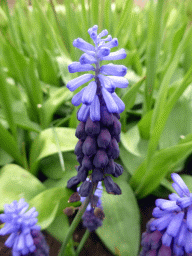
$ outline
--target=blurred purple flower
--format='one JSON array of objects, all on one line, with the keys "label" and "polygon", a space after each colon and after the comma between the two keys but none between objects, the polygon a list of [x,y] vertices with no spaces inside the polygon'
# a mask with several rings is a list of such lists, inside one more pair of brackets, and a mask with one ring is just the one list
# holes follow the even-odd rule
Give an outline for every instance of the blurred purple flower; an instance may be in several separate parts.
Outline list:
[{"label": "blurred purple flower", "polygon": [[[143,233],[141,245],[142,245],[142,250],[139,256],[150,255],[166,255],[183,256],[192,255],[192,194],[182,179],[178,174],[174,173],[171,176],[173,181],[174,181],[172,185],[177,193],[173,193],[169,195],[169,200],[163,199],[157,199],[155,203],[156,203],[156,207],[154,209],[152,214],[154,218],[149,221],[147,225],[147,231]],[[153,250],[156,254],[151,254]],[[162,250],[164,254],[160,253]]]},{"label": "blurred purple flower", "polygon": [[[12,248],[13,256],[25,255],[31,253],[35,253],[32,255],[38,255],[40,254],[35,254],[37,247],[34,239],[35,233],[38,237],[37,232],[40,232],[41,227],[36,224],[38,220],[37,219],[38,213],[34,207],[27,211],[29,204],[22,198],[17,202],[16,200],[9,204],[4,204],[4,213],[0,215],[0,220],[5,224],[0,231],[0,235],[6,235],[10,234],[9,238],[6,240],[5,245],[8,247]],[[44,255],[49,255],[47,254],[41,254]]]}]

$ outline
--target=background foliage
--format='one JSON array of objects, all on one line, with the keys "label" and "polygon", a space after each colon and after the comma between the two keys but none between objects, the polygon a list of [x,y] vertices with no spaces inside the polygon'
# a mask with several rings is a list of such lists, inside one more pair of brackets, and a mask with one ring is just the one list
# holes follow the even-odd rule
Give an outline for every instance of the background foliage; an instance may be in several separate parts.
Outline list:
[{"label": "background foliage", "polygon": [[[96,232],[105,244],[114,254],[118,252],[122,255],[137,255],[140,242],[140,233],[139,212],[136,198],[140,199],[152,193],[157,195],[166,196],[161,194],[162,188],[166,191],[172,190],[169,173],[182,171],[187,158],[192,154],[192,30],[191,24],[192,18],[192,6],[190,0],[149,1],[144,9],[138,8],[132,0],[101,1],[73,0],[59,4],[55,1],[33,0],[31,6],[24,0],[17,1],[14,8],[10,11],[5,0],[1,0],[0,12],[0,149],[0,210],[3,211],[3,205],[23,197],[29,202],[31,206],[35,206],[39,213],[39,223],[42,229],[46,229],[59,240],[63,240],[69,225],[67,218],[62,211],[65,207],[73,205],[68,203],[68,198],[74,192],[66,188],[67,180],[75,175],[77,162],[73,152],[77,140],[75,136],[75,129],[78,123],[76,116],[77,109],[70,103],[73,93],[67,90],[66,83],[77,75],[68,73],[67,66],[73,61],[77,61],[80,56],[81,52],[72,46],[72,41],[78,37],[91,42],[87,30],[96,23],[99,27],[99,31],[106,28],[112,36],[118,38],[120,48],[126,48],[127,58],[121,61],[115,61],[128,67],[128,72],[126,76],[129,82],[129,88],[116,90],[125,103],[126,109],[121,115],[122,129],[119,160],[125,169],[124,175],[116,181],[122,188],[123,195],[114,197],[104,192],[103,205],[106,217],[101,228]],[[190,184],[191,176],[184,175],[185,182]],[[118,230],[118,234],[113,232]]]}]

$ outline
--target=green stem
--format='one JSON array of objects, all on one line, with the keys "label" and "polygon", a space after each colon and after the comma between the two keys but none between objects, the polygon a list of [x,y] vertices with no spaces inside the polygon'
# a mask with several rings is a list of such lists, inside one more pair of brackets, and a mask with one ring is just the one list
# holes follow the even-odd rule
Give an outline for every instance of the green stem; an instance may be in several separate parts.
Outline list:
[{"label": "green stem", "polygon": [[68,256],[65,253],[65,252],[68,242],[76,228],[80,221],[82,216],[86,209],[89,203],[91,195],[92,195],[95,190],[97,186],[97,183],[94,183],[88,197],[85,200],[83,204],[80,208],[70,227],[65,239],[62,245],[60,252],[58,256]]},{"label": "green stem", "polygon": [[82,238],[80,243],[76,251],[76,256],[78,256],[82,249],[89,236],[90,233],[88,229],[87,229],[83,236],[83,238]]}]

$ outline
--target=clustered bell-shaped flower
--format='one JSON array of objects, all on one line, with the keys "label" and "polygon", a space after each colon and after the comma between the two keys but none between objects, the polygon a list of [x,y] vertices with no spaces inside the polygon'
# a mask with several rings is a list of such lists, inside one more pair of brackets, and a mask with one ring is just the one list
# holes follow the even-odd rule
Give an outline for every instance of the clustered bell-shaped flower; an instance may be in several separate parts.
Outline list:
[{"label": "clustered bell-shaped flower", "polygon": [[[75,90],[82,85],[88,82],[91,82],[73,97],[72,100],[73,105],[78,106],[82,103],[82,105],[79,111],[77,116],[79,121],[87,122],[86,121],[90,115],[91,121],[100,121],[101,117],[101,113],[100,106],[106,105],[107,109],[109,113],[119,113],[123,112],[125,105],[115,92],[115,87],[125,88],[129,85],[127,79],[123,77],[127,73],[127,68],[122,65],[107,64],[100,67],[100,62],[107,60],[117,60],[126,58],[126,53],[124,49],[121,49],[115,52],[110,53],[111,48],[118,46],[118,40],[115,38],[113,38],[109,35],[107,30],[103,30],[98,36],[97,34],[98,26],[96,25],[88,30],[88,32],[95,45],[94,46],[80,38],[74,39],[73,46],[83,51],[84,52],[80,58],[78,62],[74,62],[68,66],[69,71],[70,73],[81,72],[94,71],[95,74],[85,74],[72,80],[67,83],[67,88],[71,91]],[[107,36],[104,40],[101,38]],[[94,81],[90,81],[93,79],[94,77]]]},{"label": "clustered bell-shaped flower", "polygon": [[169,195],[169,200],[163,199],[156,199],[156,206],[154,209],[152,214],[154,218],[149,221],[147,225],[147,230],[143,233],[141,245],[142,245],[142,250],[140,256],[155,255],[159,256],[163,255],[170,256],[183,256],[192,255],[192,194],[182,179],[178,174],[174,173],[171,176],[173,181],[174,181],[172,185],[177,193],[173,193]]},{"label": "clustered bell-shaped flower", "polygon": [[[121,190],[117,184],[113,182],[112,176],[117,177],[121,175],[123,170],[122,166],[114,162],[114,159],[118,158],[119,154],[119,148],[118,144],[120,140],[121,125],[119,112],[120,114],[124,109],[124,104],[114,91],[116,87],[125,88],[128,84],[128,80],[122,77],[126,74],[127,68],[121,65],[106,64],[100,67],[100,61],[105,60],[113,60],[122,59],[126,57],[125,49],[122,49],[116,52],[110,53],[110,49],[118,45],[117,39],[109,36],[105,39],[100,39],[108,34],[107,30],[103,30],[98,36],[97,31],[98,27],[96,25],[91,28],[88,31],[95,44],[95,47],[79,38],[72,42],[74,46],[85,52],[80,58],[79,62],[72,63],[69,67],[69,72],[95,71],[95,75],[90,74],[86,74],[74,79],[66,85],[72,92],[81,85],[89,81],[93,78],[96,80],[90,82],[88,86],[84,88],[72,98],[72,103],[77,106],[83,103],[78,113],[78,118],[80,122],[76,130],[76,136],[79,140],[75,148],[75,154],[80,165],[77,169],[78,175],[72,178],[68,181],[67,188],[74,188],[81,182],[83,182],[78,193],[83,197],[87,197],[92,188],[93,184],[103,180],[108,193],[117,195],[121,194]],[[92,183],[85,180],[92,169],[91,177]],[[91,64],[95,64],[94,68]]]},{"label": "clustered bell-shaped flower", "polygon": [[[41,239],[42,235],[40,235],[40,231],[41,227],[37,224],[36,226],[38,213],[34,207],[27,211],[29,204],[22,198],[17,202],[16,200],[9,204],[4,204],[4,213],[0,215],[0,220],[5,224],[0,231],[0,235],[6,235],[11,234],[6,241],[5,244],[7,247],[12,248],[12,256],[29,255],[45,255],[49,255],[48,253],[49,249],[45,249],[45,240]],[[43,249],[41,246],[38,242],[43,241]],[[41,253],[44,252],[44,254]]]},{"label": "clustered bell-shaped flower", "polygon": [[[104,217],[103,209],[101,200],[103,188],[101,182],[98,182],[97,188],[94,194],[95,195],[92,195],[90,202],[87,207],[82,217],[83,221],[83,225],[91,232],[96,230],[98,227],[102,226],[102,221]],[[82,203],[85,201],[86,197],[81,197],[81,199],[80,199]],[[91,183],[91,182],[87,177],[87,182]],[[77,189],[78,193],[79,191],[79,186]]]}]

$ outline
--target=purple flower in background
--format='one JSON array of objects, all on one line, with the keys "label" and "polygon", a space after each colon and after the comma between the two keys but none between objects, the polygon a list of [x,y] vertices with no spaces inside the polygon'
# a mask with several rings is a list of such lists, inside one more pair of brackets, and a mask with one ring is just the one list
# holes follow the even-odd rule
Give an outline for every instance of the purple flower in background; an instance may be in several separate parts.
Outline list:
[{"label": "purple flower in background", "polygon": [[152,214],[154,218],[149,221],[147,225],[147,229],[144,234],[143,232],[141,246],[142,244],[142,250],[139,256],[156,255],[161,256],[165,255],[170,256],[183,256],[192,255],[192,194],[182,179],[178,174],[174,173],[171,176],[173,181],[174,181],[172,185],[177,193],[173,193],[169,195],[169,200],[163,199],[157,199],[155,203],[156,203],[156,207],[154,209]]},{"label": "purple flower in background", "polygon": [[[96,230],[98,227],[102,226],[102,221],[104,217],[104,216],[101,199],[102,195],[103,188],[101,182],[98,182],[98,185],[96,190],[94,194],[91,198],[90,202],[87,207],[82,217],[83,221],[83,225],[91,232]],[[81,199],[80,199],[82,203],[85,201],[86,197],[81,197]],[[86,181],[90,183],[92,183],[87,177]],[[78,186],[77,190],[79,193],[80,188]]]},{"label": "purple flower in background", "polygon": [[[48,249],[39,248],[41,247],[37,242],[43,239],[38,239],[43,236],[39,234],[41,227],[36,224],[38,220],[37,219],[38,213],[34,207],[27,211],[29,204],[22,198],[17,202],[16,200],[9,204],[4,204],[4,213],[0,215],[0,220],[5,224],[0,231],[0,235],[6,235],[11,234],[6,241],[5,244],[7,247],[12,248],[12,252],[13,256],[28,255],[26,254],[33,255],[48,255]],[[47,247],[44,244],[43,247]],[[39,251],[41,254],[38,254]]]},{"label": "purple flower in background", "polygon": [[[111,113],[119,113],[123,112],[125,105],[121,100],[115,93],[115,87],[125,88],[129,85],[127,79],[123,77],[127,73],[127,68],[122,65],[107,64],[100,67],[100,61],[111,60],[117,60],[126,58],[126,53],[124,49],[121,49],[115,52],[110,53],[111,48],[118,46],[118,41],[116,38],[112,39],[107,30],[103,30],[101,33],[97,34],[98,26],[96,25],[91,28],[88,31],[89,34],[94,43],[94,46],[80,38],[74,39],[73,46],[83,51],[84,52],[80,58],[78,62],[74,62],[68,66],[69,71],[70,73],[81,72],[94,71],[95,74],[85,74],[78,77],[72,80],[67,83],[67,88],[71,91],[75,90],[82,85],[88,82],[91,82],[73,97],[72,102],[75,106],[82,104],[77,116],[79,121],[86,122],[89,115],[92,121],[100,121],[101,117],[101,111],[100,106],[107,106],[107,110]],[[95,81],[90,81],[94,78]],[[102,38],[108,36],[104,39]]]}]

